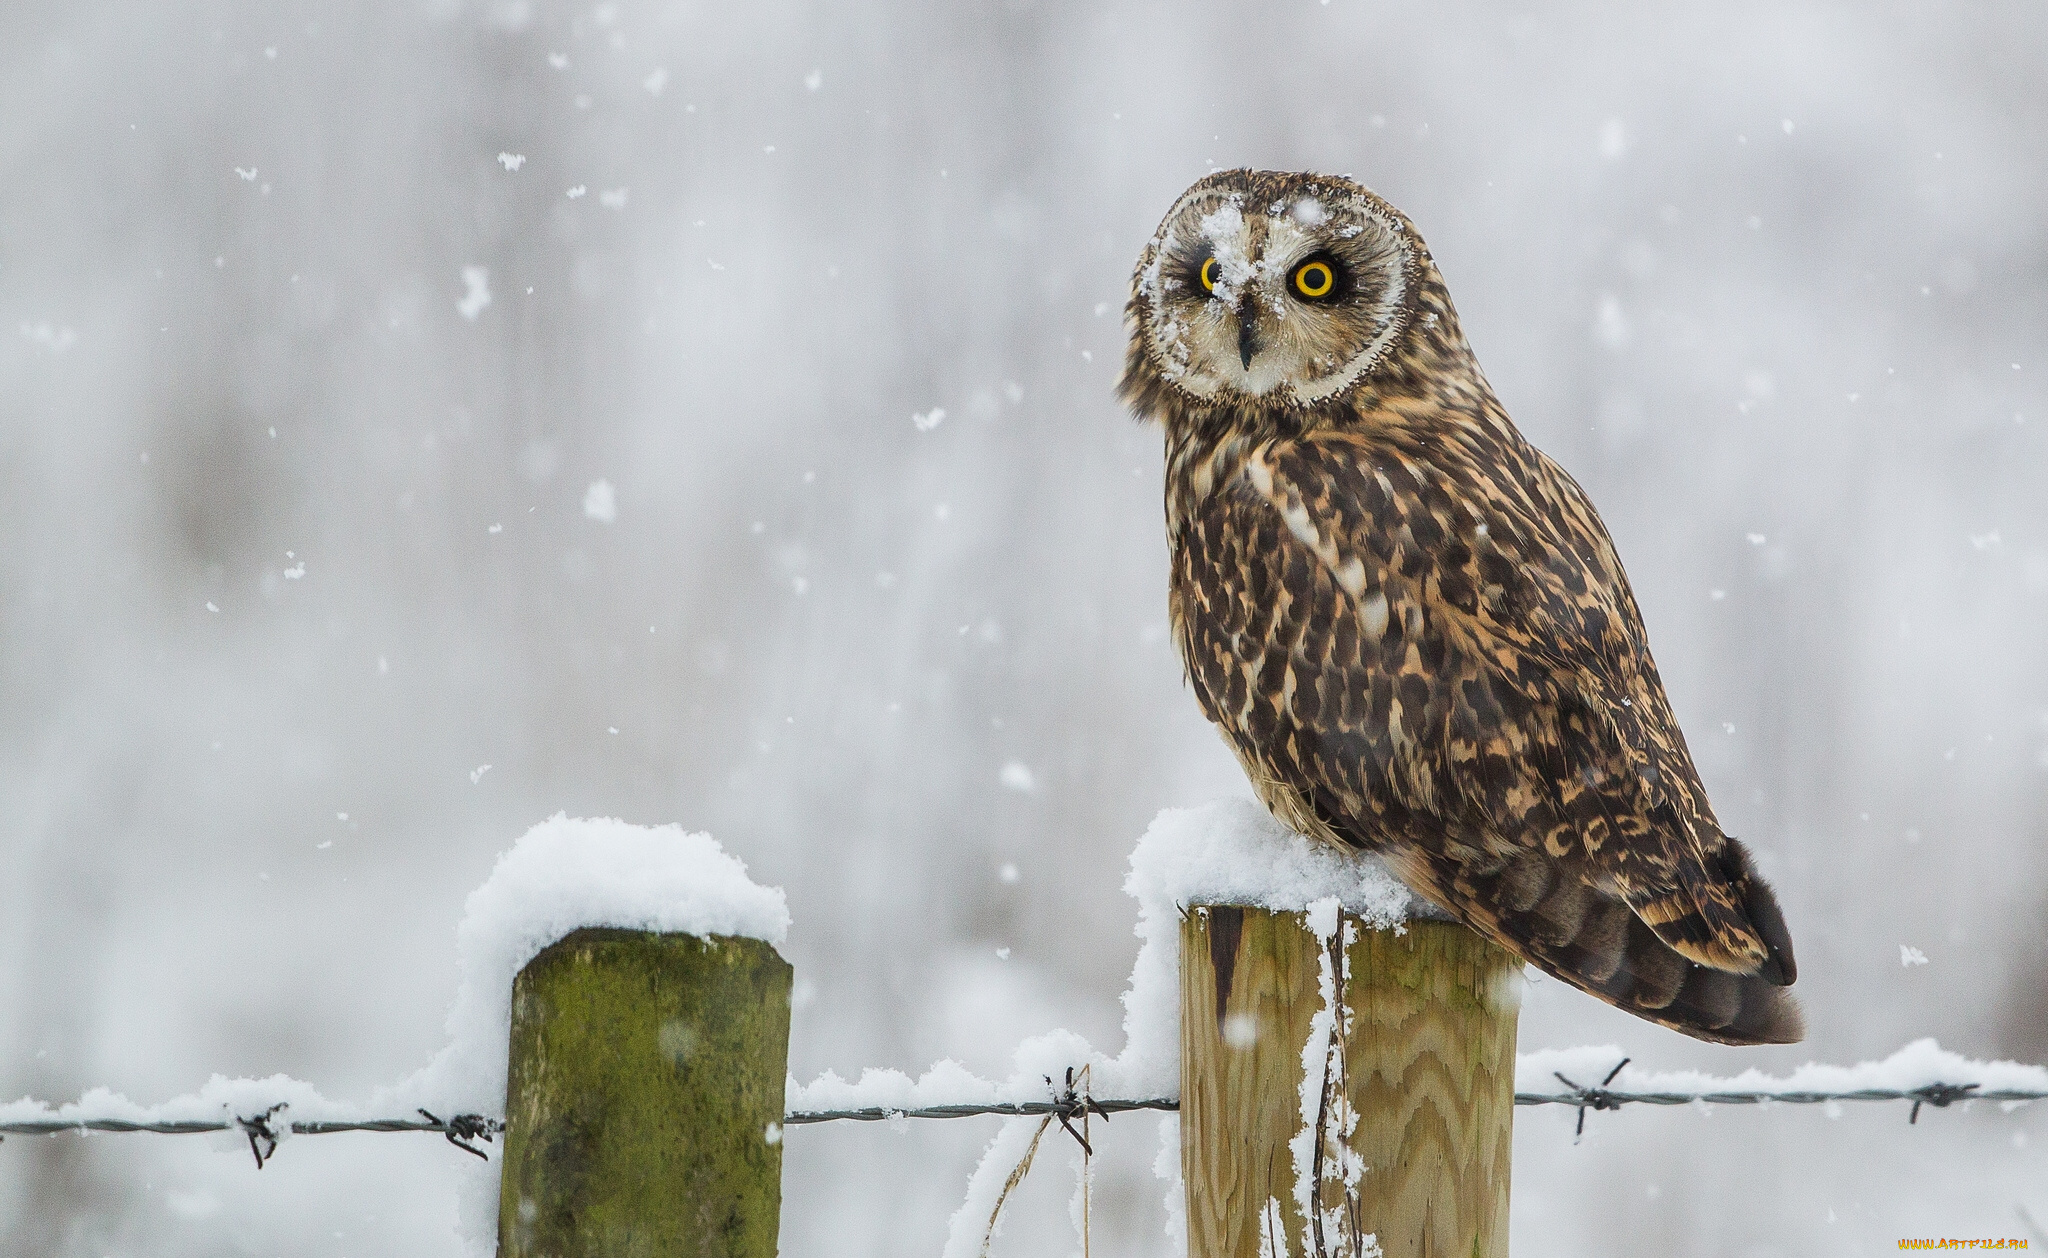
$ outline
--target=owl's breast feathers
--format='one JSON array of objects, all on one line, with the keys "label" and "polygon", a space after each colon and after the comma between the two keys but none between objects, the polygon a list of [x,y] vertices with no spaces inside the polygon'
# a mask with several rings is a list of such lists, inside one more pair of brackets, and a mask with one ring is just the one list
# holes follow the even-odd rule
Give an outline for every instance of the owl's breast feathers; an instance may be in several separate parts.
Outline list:
[{"label": "owl's breast feathers", "polygon": [[1772,895],[1739,843],[1721,833],[1664,694],[1626,576],[1594,507],[1567,474],[1521,438],[1476,375],[1455,400],[1362,402],[1341,421],[1280,431],[1212,415],[1205,424],[1169,424],[1168,502],[1174,631],[1192,686],[1274,812],[1308,834],[1381,852],[1416,889],[1538,966],[1630,1011],[1700,1037],[1738,1043],[1799,1039],[1791,943]]}]

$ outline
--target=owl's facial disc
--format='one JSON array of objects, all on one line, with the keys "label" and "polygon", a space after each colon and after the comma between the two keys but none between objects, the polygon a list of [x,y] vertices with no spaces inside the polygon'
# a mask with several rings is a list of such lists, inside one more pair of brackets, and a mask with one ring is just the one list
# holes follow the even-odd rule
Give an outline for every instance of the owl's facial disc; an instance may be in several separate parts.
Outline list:
[{"label": "owl's facial disc", "polygon": [[1203,400],[1242,396],[1309,403],[1336,395],[1366,373],[1405,325],[1412,253],[1403,228],[1371,196],[1347,181],[1294,176],[1285,195],[1257,197],[1246,172],[1229,172],[1195,185],[1168,216],[1138,277],[1152,360],[1169,383]]}]

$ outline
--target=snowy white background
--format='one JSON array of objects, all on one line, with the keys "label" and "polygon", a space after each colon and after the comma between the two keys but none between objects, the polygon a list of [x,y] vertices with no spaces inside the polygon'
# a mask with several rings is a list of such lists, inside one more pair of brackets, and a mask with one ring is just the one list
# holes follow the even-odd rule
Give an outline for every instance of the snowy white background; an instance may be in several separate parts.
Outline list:
[{"label": "snowy white background", "polygon": [[[556,810],[705,829],[788,896],[800,983],[791,1066],[799,1077],[954,1058],[996,1077],[1023,1036],[1066,1025],[1113,1052],[1135,941],[1124,859],[1157,808],[1243,792],[1238,771],[1183,690],[1165,631],[1158,441],[1111,400],[1129,265],[1174,195],[1214,163],[1348,170],[1407,210],[1433,245],[1488,374],[1524,429],[1588,486],[1628,561],[1666,680],[1726,825],[1760,852],[1798,938],[1809,1043],[1749,1053],[1701,1046],[1537,983],[1521,1022],[1524,1049],[1615,1042],[1649,1067],[1733,1072],[1879,1057],[1924,1034],[1968,1056],[2048,1061],[2048,168],[2040,5],[1739,4],[1683,15],[1588,5],[992,5],[16,3],[0,8],[0,1096],[65,1100],[103,1083],[150,1102],[225,1075],[289,1073],[345,1098],[406,1077],[442,1047],[463,899],[517,835]],[[1903,1113],[1903,1108],[1597,1114],[1576,1148],[1567,1110],[1517,1115],[1516,1254],[1876,1254],[1903,1236],[2020,1236],[2019,1204],[2048,1222],[2048,1110]],[[0,1252],[40,1255],[439,1255],[452,1252],[459,1153],[427,1136],[295,1140],[260,1175],[231,1140],[65,1136],[0,1144]],[[792,1131],[783,1245],[792,1254],[935,1254],[989,1124]],[[1154,1119],[1132,1116],[1104,1136],[1095,1238],[1109,1252],[1159,1252]],[[1068,1254],[1064,1150],[1026,1185],[1001,1253]]]}]

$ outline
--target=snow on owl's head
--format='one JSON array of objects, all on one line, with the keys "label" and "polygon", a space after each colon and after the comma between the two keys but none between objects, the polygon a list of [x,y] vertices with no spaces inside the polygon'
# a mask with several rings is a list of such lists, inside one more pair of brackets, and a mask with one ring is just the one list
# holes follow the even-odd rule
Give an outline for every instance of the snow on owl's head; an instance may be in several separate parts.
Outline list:
[{"label": "snow on owl's head", "polygon": [[1123,390],[1129,398],[1163,389],[1199,404],[1251,400],[1301,407],[1335,397],[1371,372],[1408,326],[1426,252],[1407,220],[1373,193],[1341,176],[1234,170],[1214,173],[1190,187],[1169,211],[1138,263],[1128,315],[1132,341]]}]

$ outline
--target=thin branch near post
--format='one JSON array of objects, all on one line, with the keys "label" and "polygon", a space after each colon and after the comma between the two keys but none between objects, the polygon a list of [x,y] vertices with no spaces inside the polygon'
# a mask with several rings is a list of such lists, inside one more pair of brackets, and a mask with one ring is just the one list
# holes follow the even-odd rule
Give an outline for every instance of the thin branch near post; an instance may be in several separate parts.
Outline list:
[{"label": "thin branch near post", "polygon": [[[989,1258],[998,1222],[1011,1193],[1024,1181],[1033,1163],[1041,1141],[1053,1122],[1058,1121],[1065,1132],[1074,1138],[1082,1154],[1081,1189],[1083,1258],[1090,1258],[1090,1209],[1089,1192],[1093,1152],[1089,1127],[1090,1113],[1100,1113],[1108,1122],[1108,1113],[1088,1093],[1092,1066],[1084,1066],[1077,1072],[1072,1066],[1066,1069],[1064,1090],[1057,1087],[1048,1075],[1045,1080],[1054,1097],[1019,1161],[1009,1174],[990,1214],[980,1249],[981,1258]],[[1078,1129],[1072,1124],[1077,1118],[1081,1125]]]}]

